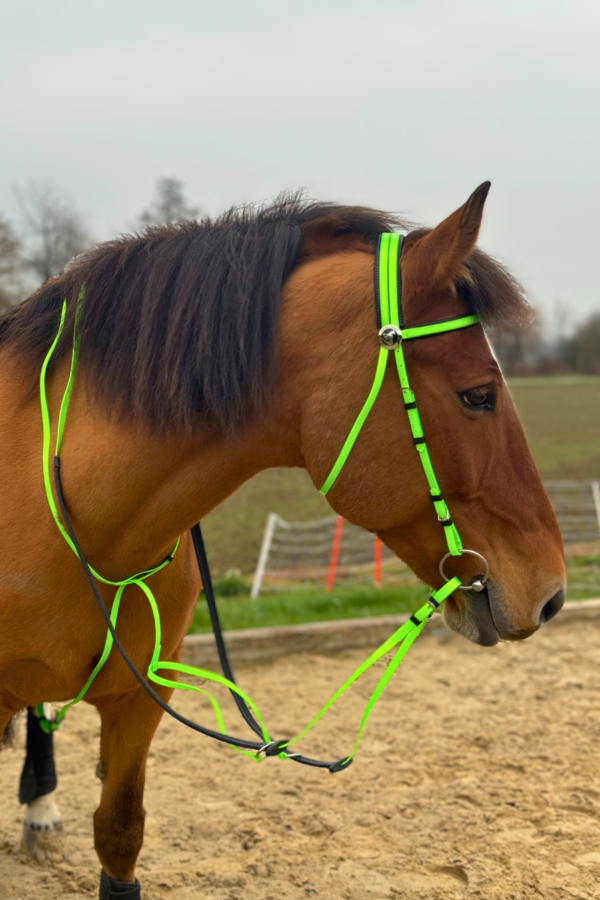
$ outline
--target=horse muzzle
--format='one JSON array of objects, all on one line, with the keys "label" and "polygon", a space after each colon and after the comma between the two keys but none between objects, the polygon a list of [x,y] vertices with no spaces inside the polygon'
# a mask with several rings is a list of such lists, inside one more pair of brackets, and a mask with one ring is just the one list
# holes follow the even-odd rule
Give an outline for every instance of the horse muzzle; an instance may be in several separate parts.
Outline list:
[{"label": "horse muzzle", "polygon": [[532,615],[530,624],[526,627],[516,627],[512,621],[507,602],[497,584],[491,580],[486,583],[483,591],[464,591],[461,596],[449,598],[445,604],[444,615],[445,621],[449,628],[475,643],[485,646],[492,646],[501,641],[521,641],[531,636],[558,613],[564,604],[564,590],[560,588],[552,593],[551,597],[542,601]]}]

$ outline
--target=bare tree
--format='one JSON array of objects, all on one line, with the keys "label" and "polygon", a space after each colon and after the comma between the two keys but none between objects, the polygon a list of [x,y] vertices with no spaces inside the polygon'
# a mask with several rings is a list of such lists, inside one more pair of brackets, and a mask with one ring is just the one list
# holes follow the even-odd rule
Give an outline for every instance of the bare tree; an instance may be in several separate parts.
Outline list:
[{"label": "bare tree", "polygon": [[18,299],[20,292],[23,261],[21,254],[21,243],[11,223],[0,214],[0,312],[3,312]]},{"label": "bare tree", "polygon": [[488,330],[488,335],[494,351],[505,375],[527,375],[537,371],[544,371],[553,365],[552,358],[552,348],[546,338],[540,313],[536,310],[536,315],[533,321],[524,326],[510,327],[501,326]]},{"label": "bare tree", "polygon": [[563,360],[571,371],[597,375],[600,374],[600,312],[593,312],[577,327],[571,337],[563,339],[561,346]]},{"label": "bare tree", "polygon": [[26,189],[15,189],[15,194],[20,210],[22,220],[25,249],[24,262],[43,282],[59,273],[71,259],[93,243],[83,216],[57,190],[53,185],[43,182],[30,182]]},{"label": "bare tree", "polygon": [[177,178],[160,178],[157,183],[155,198],[147,209],[142,212],[139,217],[139,225],[143,228],[148,226],[183,221],[197,218],[200,212],[199,208],[188,206],[184,193],[184,183]]}]

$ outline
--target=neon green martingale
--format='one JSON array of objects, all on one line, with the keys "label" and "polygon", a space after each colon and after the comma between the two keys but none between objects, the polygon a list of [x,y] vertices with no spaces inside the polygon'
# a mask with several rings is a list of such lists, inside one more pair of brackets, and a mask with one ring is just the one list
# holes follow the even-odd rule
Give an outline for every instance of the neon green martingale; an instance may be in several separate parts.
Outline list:
[{"label": "neon green martingale", "polygon": [[[147,672],[148,678],[158,684],[201,693],[210,700],[220,731],[225,734],[224,720],[218,703],[209,693],[194,685],[180,684],[157,675],[160,669],[175,671],[223,684],[241,697],[254,713],[263,730],[263,737],[268,741],[268,733],[261,720],[260,712],[251,699],[238,687],[227,679],[214,673],[177,663],[160,661],[161,641],[161,631],[160,616],[155,597],[145,581],[170,563],[179,545],[179,539],[172,553],[160,564],[121,581],[112,581],[105,578],[90,567],[93,577],[100,582],[117,587],[110,614],[112,625],[116,627],[119,609],[125,588],[133,584],[143,591],[150,604],[155,626],[155,643],[151,661]],[[74,543],[60,519],[51,486],[49,462],[51,439],[51,426],[46,387],[47,369],[64,328],[67,306],[66,298],[63,303],[58,331],[43,363],[40,374],[40,398],[43,433],[43,479],[49,506],[58,529],[73,552],[79,557],[79,553]],[[77,324],[86,290],[82,287],[78,297],[69,377],[60,405],[54,458],[59,457],[79,354],[77,331]],[[59,710],[54,720],[50,721],[45,717],[42,703],[36,707],[42,729],[47,732],[56,729],[65,716],[69,708],[82,700],[109,657],[113,644],[113,636],[108,631],[102,655],[84,685],[75,698]]]},{"label": "neon green martingale", "polygon": [[[332,773],[348,766],[356,753],[368,718],[376,702],[429,618],[451,593],[462,586],[459,578],[451,578],[438,590],[433,592],[428,602],[415,613],[363,663],[355,671],[296,737],[282,741],[272,741],[256,705],[247,694],[228,678],[206,670],[160,659],[161,645],[161,624],[157,601],[145,581],[170,563],[180,541],[172,552],[160,565],[117,582],[106,579],[89,567],[92,578],[117,588],[110,611],[110,621],[115,629],[125,587],[136,585],[144,593],[151,607],[155,629],[154,648],[146,677],[157,684],[178,689],[197,691],[210,700],[221,736],[239,752],[258,760],[275,754],[282,758],[311,762],[288,749],[307,734],[347,689],[374,664],[395,648],[395,652],[366,705],[351,752],[339,762],[327,766]],[[410,389],[400,341],[394,343],[400,331],[400,340],[429,336],[477,324],[477,315],[401,330],[401,307],[399,269],[400,235],[383,234],[378,247],[376,277],[382,327],[380,333],[381,345],[373,387],[321,492],[326,494],[337,479],[380,390],[388,360],[389,348],[394,349],[397,367],[414,441],[419,452],[436,511],[445,531],[450,554],[462,554],[462,543],[441,494],[429,457],[413,393]],[[179,683],[157,674],[161,670],[173,671],[223,685],[243,700],[256,717],[264,742],[257,751],[244,749],[250,743],[227,737],[223,715],[218,702],[210,693],[196,685]],[[67,307],[66,299],[63,303],[58,331],[40,371],[40,396],[43,431],[43,477],[49,507],[58,529],[85,567],[87,563],[60,518],[51,485],[49,466],[51,439],[51,423],[46,390],[46,374],[53,354],[64,329]],[[59,410],[55,454],[55,466],[59,456],[78,359],[77,327],[86,290],[82,286],[77,302],[70,372]],[[38,704],[39,723],[45,731],[56,729],[69,708],[83,699],[111,653],[114,641],[110,630],[99,660],[76,698],[59,711],[54,721],[48,721],[43,714],[43,704]]]}]

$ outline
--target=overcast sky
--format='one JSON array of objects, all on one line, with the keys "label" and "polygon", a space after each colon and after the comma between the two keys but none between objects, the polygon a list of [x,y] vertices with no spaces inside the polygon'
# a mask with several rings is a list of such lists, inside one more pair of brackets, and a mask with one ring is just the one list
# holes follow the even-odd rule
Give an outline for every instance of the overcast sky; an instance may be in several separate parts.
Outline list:
[{"label": "overcast sky", "polygon": [[322,199],[363,203],[397,211],[426,224],[434,224],[460,205],[483,179],[493,181],[480,245],[509,265],[551,322],[560,300],[571,323],[600,305],[600,214],[600,122],[598,112],[600,61],[600,3],[596,0],[362,0],[210,0],[21,0],[3,5],[0,21],[0,212],[17,217],[11,188],[33,179],[53,181],[86,214],[95,234],[102,239],[130,225],[152,196],[157,176],[176,176],[186,182],[189,200],[212,214],[240,201],[265,199],[283,188],[303,187]]}]

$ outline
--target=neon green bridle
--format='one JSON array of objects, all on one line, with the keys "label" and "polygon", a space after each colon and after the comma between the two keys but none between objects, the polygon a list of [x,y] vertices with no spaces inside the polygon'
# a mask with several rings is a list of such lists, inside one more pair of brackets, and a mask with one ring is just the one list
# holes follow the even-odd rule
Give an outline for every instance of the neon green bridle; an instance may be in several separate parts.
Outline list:
[{"label": "neon green bridle", "polygon": [[[346,440],[334,465],[320,490],[326,496],[339,477],[381,389],[389,358],[392,351],[394,357],[414,444],[418,452],[438,519],[443,528],[449,552],[440,565],[441,575],[448,581],[443,572],[443,563],[448,555],[461,556],[464,552],[483,558],[473,551],[464,550],[459,533],[452,519],[436,478],[425,439],[414,393],[410,388],[403,349],[403,341],[430,337],[455,331],[480,324],[480,316],[472,314],[451,318],[415,327],[403,327],[402,298],[402,288],[400,258],[403,236],[395,233],[385,233],[380,236],[377,246],[375,264],[375,288],[380,347],[375,376],[371,390]],[[483,560],[486,566],[486,575],[483,581],[478,580],[471,585],[456,585],[462,588],[481,590],[487,577],[487,562]]]},{"label": "neon green bridle", "polygon": [[[109,581],[90,568],[72,529],[60,487],[60,449],[78,361],[78,323],[85,292],[82,286],[77,302],[70,373],[60,406],[54,459],[55,485],[64,522],[60,518],[51,484],[49,461],[51,442],[51,423],[46,390],[46,376],[48,367],[65,325],[67,300],[63,304],[58,331],[44,361],[40,375],[40,395],[43,431],[43,472],[45,489],[51,513],[58,528],[68,544],[81,561],[98,600],[96,580],[115,586],[117,590],[110,612],[104,611],[109,629],[101,657],[77,697],[60,710],[54,722],[45,719],[42,703],[37,706],[41,727],[47,731],[55,729],[69,707],[83,698],[108,658],[115,641],[118,611],[126,588],[135,586],[143,592],[150,604],[155,627],[154,647],[146,678],[159,685],[198,692],[210,699],[220,733],[212,732],[173,712],[171,714],[200,732],[224,741],[240,752],[257,759],[273,756],[328,768],[332,772],[340,771],[350,764],[357,750],[367,720],[377,700],[429,618],[454,591],[460,588],[482,590],[487,574],[471,585],[462,585],[459,578],[445,578],[442,559],[440,570],[446,582],[440,589],[433,591],[428,602],[415,613],[361,665],[355,671],[313,718],[304,729],[291,739],[275,741],[270,737],[256,704],[232,680],[206,670],[169,661],[161,661],[161,624],[157,602],[146,581],[170,562],[176,549],[159,565],[118,582]],[[378,308],[380,349],[374,382],[368,397],[321,491],[327,494],[339,476],[381,388],[390,352],[394,352],[399,377],[414,443],[419,453],[436,512],[446,535],[450,555],[459,556],[463,553],[480,554],[463,549],[459,534],[452,520],[436,479],[426,445],[414,395],[410,389],[402,347],[402,341],[441,334],[475,325],[480,321],[478,315],[468,315],[412,328],[402,328],[401,285],[399,258],[402,239],[400,235],[387,233],[380,236],[376,257],[376,296]],[[334,703],[362,674],[390,651],[395,652],[365,707],[353,748],[347,756],[333,763],[323,763],[309,759],[291,751],[292,746],[308,733]],[[205,690],[193,684],[180,684],[158,674],[160,670],[174,671],[223,685],[243,700],[256,718],[256,725],[264,741],[258,743],[227,736],[219,703]]]}]

